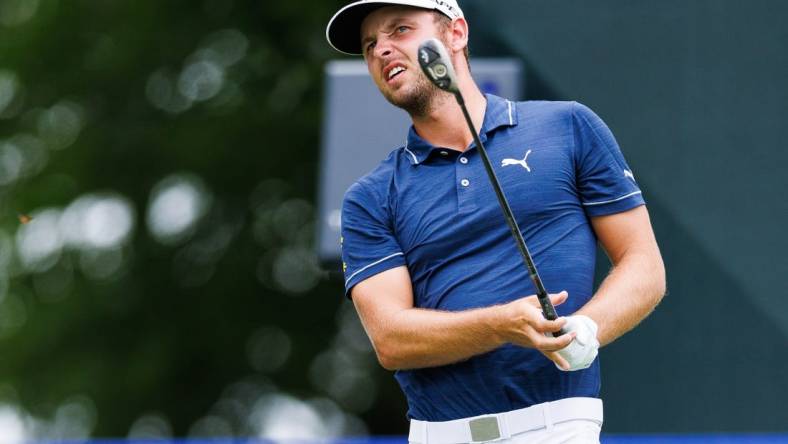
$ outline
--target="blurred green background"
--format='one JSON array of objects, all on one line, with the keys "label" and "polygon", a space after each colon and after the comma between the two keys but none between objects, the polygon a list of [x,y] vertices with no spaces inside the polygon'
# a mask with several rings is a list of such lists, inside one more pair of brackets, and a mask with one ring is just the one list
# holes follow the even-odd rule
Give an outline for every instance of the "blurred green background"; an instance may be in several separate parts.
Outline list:
[{"label": "blurred green background", "polygon": [[[326,437],[405,433],[405,402],[389,373],[379,368],[351,305],[342,298],[342,284],[317,264],[314,245],[324,62],[338,56],[324,41],[324,24],[345,1],[168,0],[164,1],[0,0],[0,432],[5,439],[79,439],[91,436],[139,437],[198,436]],[[460,1],[472,25],[472,51],[476,56],[517,55],[527,63],[527,98],[577,99],[591,106],[612,126],[644,189],[668,268],[670,295],[650,320],[605,351],[603,393],[608,402],[608,432],[786,431],[788,309],[784,282],[786,237],[785,123],[788,118],[785,4],[780,2],[620,2]]]},{"label": "blurred green background", "polygon": [[[316,263],[313,245],[323,62],[334,55],[323,39],[324,23],[342,2],[202,1],[98,1],[0,0],[0,432],[4,437],[175,436],[288,435],[282,416],[298,421],[302,433],[325,436],[365,434],[368,428],[361,419],[386,389],[377,387],[381,376],[349,304],[343,301],[341,283],[329,281]],[[401,404],[377,408],[405,423]],[[19,214],[33,217],[28,224],[20,224]]]}]

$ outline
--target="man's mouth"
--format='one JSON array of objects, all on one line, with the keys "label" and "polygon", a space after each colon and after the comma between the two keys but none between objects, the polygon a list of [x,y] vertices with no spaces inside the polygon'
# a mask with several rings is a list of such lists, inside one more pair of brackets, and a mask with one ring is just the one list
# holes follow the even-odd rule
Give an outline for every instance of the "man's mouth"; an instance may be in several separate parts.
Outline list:
[{"label": "man's mouth", "polygon": [[388,79],[392,79],[393,78],[400,73],[405,71],[406,69],[403,67],[400,66],[396,67],[389,72]]},{"label": "man's mouth", "polygon": [[393,67],[388,69],[385,76],[386,80],[389,81],[408,69],[401,65],[397,65]]}]

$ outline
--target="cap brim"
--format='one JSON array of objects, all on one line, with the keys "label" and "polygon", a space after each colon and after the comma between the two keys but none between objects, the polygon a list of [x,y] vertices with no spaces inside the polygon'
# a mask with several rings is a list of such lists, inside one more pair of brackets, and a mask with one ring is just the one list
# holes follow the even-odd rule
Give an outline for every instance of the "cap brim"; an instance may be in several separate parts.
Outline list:
[{"label": "cap brim", "polygon": [[330,45],[339,51],[351,55],[362,55],[363,53],[361,46],[361,25],[366,16],[375,10],[385,6],[400,5],[410,6],[427,9],[436,9],[428,2],[423,2],[419,0],[391,0],[378,2],[361,1],[347,5],[340,10],[333,16],[326,29],[326,37]]}]

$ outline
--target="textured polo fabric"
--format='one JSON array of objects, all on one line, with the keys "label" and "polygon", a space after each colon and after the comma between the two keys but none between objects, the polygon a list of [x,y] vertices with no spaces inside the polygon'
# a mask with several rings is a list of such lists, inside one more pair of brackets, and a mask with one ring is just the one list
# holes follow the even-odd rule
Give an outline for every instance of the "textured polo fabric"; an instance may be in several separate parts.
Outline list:
[{"label": "textured polo fabric", "polygon": [[[429,145],[411,127],[405,146],[393,151],[378,167],[355,183],[345,194],[342,213],[343,257],[347,296],[356,284],[380,272],[405,264],[410,272],[416,308],[457,311],[503,303],[535,293],[475,146],[463,152]],[[487,94],[487,107],[480,135],[547,290],[552,293],[568,290],[569,300],[556,308],[560,315],[570,315],[592,297],[596,240],[588,218],[620,212],[645,204],[640,191],[609,128],[588,108],[576,102],[512,102]],[[509,345],[455,364],[395,373],[408,401],[411,419],[441,421],[512,410],[567,397],[598,397],[600,384],[598,360],[584,371],[562,372],[536,350]]]}]

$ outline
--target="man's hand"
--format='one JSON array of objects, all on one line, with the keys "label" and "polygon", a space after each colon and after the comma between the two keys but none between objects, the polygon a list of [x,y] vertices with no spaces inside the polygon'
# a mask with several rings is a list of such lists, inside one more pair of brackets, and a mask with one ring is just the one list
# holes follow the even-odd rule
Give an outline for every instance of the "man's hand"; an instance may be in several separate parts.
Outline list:
[{"label": "man's hand", "polygon": [[583,315],[573,315],[566,318],[564,329],[568,336],[571,333],[576,335],[570,344],[557,352],[565,361],[566,365],[562,365],[555,361],[558,368],[563,371],[572,371],[584,369],[591,365],[598,353],[599,343],[597,338],[598,326],[591,318]]},{"label": "man's hand", "polygon": [[[551,321],[544,318],[536,295],[522,298],[501,306],[505,313],[506,322],[502,330],[502,334],[506,342],[525,347],[537,349],[559,367],[569,367],[569,363],[557,352],[571,344],[577,333],[571,332],[556,338],[551,335],[566,326],[566,318],[561,318]],[[556,306],[566,301],[568,297],[568,293],[564,291],[557,294],[550,294],[551,303]]]}]

